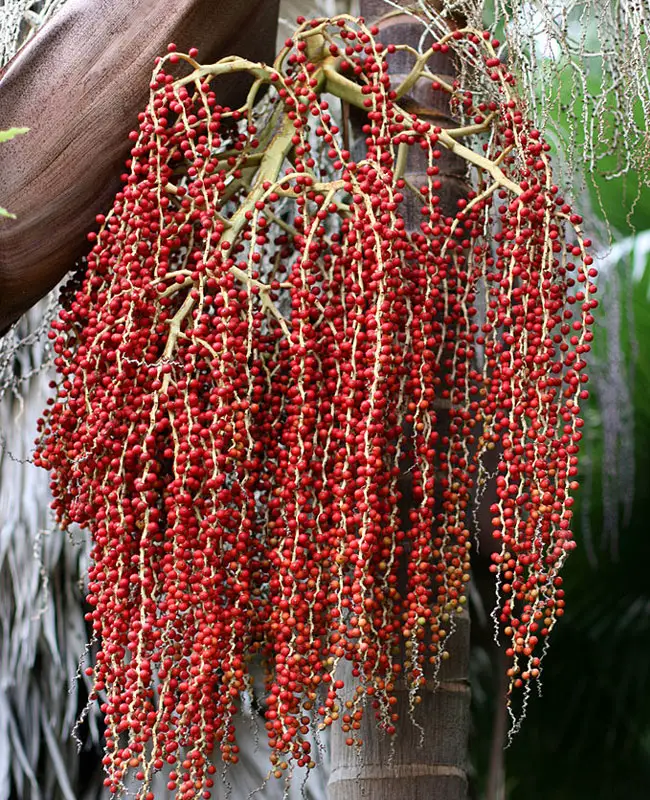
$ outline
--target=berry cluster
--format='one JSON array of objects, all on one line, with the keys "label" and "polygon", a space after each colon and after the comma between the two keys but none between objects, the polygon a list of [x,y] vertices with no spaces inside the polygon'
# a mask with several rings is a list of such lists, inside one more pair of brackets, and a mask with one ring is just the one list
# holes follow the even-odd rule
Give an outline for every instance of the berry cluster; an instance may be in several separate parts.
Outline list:
[{"label": "berry cluster", "polygon": [[[142,783],[141,798],[151,798],[150,777],[166,763],[172,766],[169,787],[180,798],[209,797],[215,769],[208,756],[218,746],[226,763],[239,760],[233,723],[256,656],[264,662],[266,724],[277,776],[291,764],[313,765],[307,733],[313,716],[324,726],[339,720],[354,742],[367,696],[386,730],[395,730],[393,683],[400,676],[417,692],[427,670],[439,667],[456,615],[464,608],[469,571],[472,497],[485,479],[481,458],[494,446],[500,451],[492,534],[502,544],[493,561],[503,601],[498,611],[509,645],[511,689],[538,677],[542,644],[564,606],[559,569],[573,544],[570,528],[590,325],[594,306],[591,262],[575,216],[552,183],[547,146],[522,115],[489,36],[469,31],[449,35],[430,51],[454,49],[484,69],[494,99],[475,104],[470,93],[447,87],[466,127],[446,131],[403,111],[386,66],[391,53],[361,21],[344,17],[302,23],[272,68],[232,58],[204,68],[173,48],[155,67],[149,104],[139,119],[124,185],[93,241],[83,285],[52,327],[59,383],[41,422],[35,462],[50,471],[58,519],[90,529],[94,543],[88,587],[89,621],[102,644],[94,671],[94,693],[106,717],[106,786],[119,794],[129,773]],[[474,168],[474,187],[453,213],[441,206],[439,158],[444,147],[463,155]],[[354,162],[324,97],[329,90],[366,111],[364,159]],[[212,77],[244,69],[256,79],[249,104],[238,111],[221,107],[211,86]],[[402,152],[421,147],[427,157],[426,183],[415,187],[404,177]],[[354,699],[342,703],[335,667],[348,658],[360,683]],[[268,121],[252,114],[252,101],[262,83],[271,87]],[[403,210],[408,194],[415,194],[422,219],[419,230],[407,230]],[[480,153],[459,143],[466,134],[484,142]],[[170,70],[185,63],[192,71],[179,79]]]}]

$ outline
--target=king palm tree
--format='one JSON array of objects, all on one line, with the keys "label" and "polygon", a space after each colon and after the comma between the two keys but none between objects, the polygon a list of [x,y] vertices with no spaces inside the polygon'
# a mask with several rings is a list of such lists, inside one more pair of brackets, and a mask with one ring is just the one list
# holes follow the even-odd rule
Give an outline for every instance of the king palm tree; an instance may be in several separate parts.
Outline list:
[{"label": "king palm tree", "polygon": [[[44,324],[55,305],[44,302],[32,309],[0,343],[1,428],[6,444],[0,456],[2,495],[0,517],[0,797],[34,798],[95,796],[102,793],[98,751],[102,722],[92,710],[78,731],[86,750],[80,759],[70,732],[87,696],[83,680],[70,684],[87,639],[81,581],[87,564],[87,547],[82,532],[72,542],[50,524],[47,477],[27,467],[35,421],[45,403],[48,377],[40,370],[45,357]],[[607,784],[607,742],[625,742],[626,769],[625,797],[635,798],[634,764],[648,764],[648,730],[641,718],[648,708],[641,693],[634,691],[646,666],[644,642],[649,606],[642,590],[644,574],[629,573],[631,562],[641,568],[644,553],[640,537],[631,536],[627,527],[618,562],[600,560],[598,573],[584,560],[575,559],[575,594],[583,599],[556,639],[556,650],[572,636],[600,667],[598,691],[601,702],[583,730],[593,731],[610,708],[613,720],[603,743],[599,781],[582,781],[582,790],[591,785],[591,799]],[[424,786],[434,786],[444,800],[465,797],[467,695],[456,687],[466,685],[468,636],[456,635],[455,671],[444,676],[450,687],[431,695],[427,727],[431,735],[424,750],[411,745],[407,734],[400,738],[393,762],[386,760],[392,749],[369,729],[364,738],[372,743],[365,757],[363,776],[350,751],[335,738],[333,756],[335,767],[330,793],[333,798],[352,797],[355,790],[373,797],[417,796]],[[60,202],[63,223],[52,246],[55,258],[45,262],[43,254],[31,265],[34,291],[29,301],[42,294],[69,268],[84,247],[79,233],[88,226],[96,209],[73,214]],[[107,197],[119,174],[115,165],[126,156],[119,149],[126,138],[115,129],[114,115],[105,114],[100,135],[116,143],[84,185],[88,197],[98,180],[107,182]],[[21,197],[16,208],[25,225],[22,240],[5,239],[5,252],[18,252],[18,264],[43,222],[36,194]],[[528,746],[543,758],[548,737],[540,735],[530,746],[524,732],[516,741],[507,767],[516,777],[512,797],[535,798],[521,766]],[[383,33],[395,43],[415,43],[421,26],[396,15],[386,21]],[[244,798],[265,775],[264,756],[244,759],[247,772],[232,796]],[[386,12],[385,0],[361,0],[361,13],[371,20]],[[8,303],[7,291],[0,302],[6,325],[25,305]],[[634,703],[635,714],[616,714],[622,686]],[[628,641],[639,659],[626,661],[624,670],[616,656]],[[252,57],[269,59],[260,37],[245,37],[254,48]],[[648,319],[637,291],[635,305],[637,325]],[[32,6],[48,15],[55,5],[23,2],[23,11]],[[535,709],[545,708],[539,728],[559,709],[536,704]],[[189,24],[178,9],[178,33],[187,34]],[[554,797],[578,797],[577,790],[558,788]],[[263,5],[263,19],[275,20],[273,3]],[[0,258],[0,277],[11,275],[11,266]],[[310,785],[315,798],[324,795],[322,782]],[[564,743],[568,753],[577,753],[572,737]],[[69,1],[73,13],[84,12],[83,4]],[[130,93],[134,76],[120,76]],[[581,675],[574,686],[585,687],[585,697],[589,682]],[[36,144],[24,145],[23,153],[36,153]],[[198,14],[198,28],[205,32],[204,17]],[[410,3],[388,3],[391,11]],[[636,450],[641,462],[648,449]],[[151,53],[161,47],[149,41]],[[503,793],[502,783],[490,791]],[[637,386],[645,387],[643,371]],[[39,18],[27,17],[36,26]],[[626,599],[615,600],[617,591]]]}]

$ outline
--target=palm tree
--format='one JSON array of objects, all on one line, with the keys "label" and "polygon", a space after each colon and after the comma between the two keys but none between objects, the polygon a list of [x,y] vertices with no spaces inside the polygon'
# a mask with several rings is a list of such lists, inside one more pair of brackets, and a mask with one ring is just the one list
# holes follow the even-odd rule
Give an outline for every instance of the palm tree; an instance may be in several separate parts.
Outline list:
[{"label": "palm tree", "polygon": [[[43,406],[42,396],[36,393],[47,381],[37,375],[26,377],[42,360],[42,343],[37,340],[27,354],[14,352],[12,338],[3,340],[7,384],[22,383],[25,407],[7,391],[1,408],[5,418],[2,429],[17,436],[6,444],[2,462],[5,509],[0,544],[0,592],[4,592],[0,661],[0,797],[4,788],[20,797],[56,796],[73,797],[82,791],[74,748],[66,737],[75,716],[85,700],[83,685],[66,696],[59,689],[74,671],[86,637],[83,621],[82,597],[78,582],[85,567],[84,547],[73,548],[58,530],[42,537],[43,567],[35,570],[30,541],[34,532],[51,527],[45,513],[47,485],[24,477],[24,472],[11,457],[26,459],[30,451],[28,431],[34,429],[33,420]],[[408,735],[400,740],[389,770],[387,762],[392,748],[369,730],[363,738],[372,740],[364,757],[364,779],[373,796],[417,795],[419,789],[399,777],[424,771],[425,784],[434,775],[438,784],[452,784],[444,798],[463,797],[465,783],[466,693],[455,689],[467,683],[467,635],[455,635],[458,651],[451,660],[457,671],[446,675],[450,690],[431,695],[427,722],[432,741],[440,743],[425,754]],[[331,797],[351,797],[350,782],[340,778],[362,777],[351,750],[338,748],[341,742],[334,739],[335,769],[330,791]],[[618,630],[614,624],[605,627],[615,637],[634,628],[640,636],[644,629],[644,596],[630,598],[629,607],[636,610]],[[12,333],[19,340],[39,330],[44,310],[38,310]],[[370,19],[383,11],[384,3],[367,0],[360,9]],[[98,741],[99,721],[91,715],[88,720],[88,742]],[[393,22],[385,30],[385,36],[412,36]],[[600,629],[591,622],[581,630],[587,639]],[[638,735],[634,757],[646,746]],[[35,677],[33,682],[20,681],[27,671]],[[390,783],[391,775],[399,781],[397,788]],[[591,620],[587,611],[579,620]],[[409,43],[409,38],[401,38],[399,43]],[[259,768],[252,764],[251,775]],[[616,575],[609,577],[615,586]],[[435,725],[441,718],[445,725]]]}]

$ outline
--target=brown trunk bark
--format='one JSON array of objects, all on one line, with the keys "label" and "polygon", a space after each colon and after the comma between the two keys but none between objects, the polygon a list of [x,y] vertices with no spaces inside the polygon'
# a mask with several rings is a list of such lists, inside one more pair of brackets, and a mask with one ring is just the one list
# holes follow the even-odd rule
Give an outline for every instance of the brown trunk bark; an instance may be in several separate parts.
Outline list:
[{"label": "brown trunk bark", "polygon": [[[260,61],[273,61],[279,0],[173,0],[71,0],[17,55],[0,74],[0,130],[13,126],[28,126],[31,132],[0,146],[0,202],[18,217],[0,223],[0,333],[50,290],[88,249],[85,234],[93,226],[95,214],[107,209],[120,184],[120,176],[131,145],[127,138],[148,98],[150,77],[156,56],[165,54],[167,44],[174,41],[183,52],[195,45],[204,64],[234,54]],[[230,81],[219,91],[223,104],[240,104],[245,98],[242,81]]]},{"label": "brown trunk bark", "polygon": [[507,694],[507,663],[503,648],[498,648],[491,642],[493,654],[492,660],[494,676],[495,704],[486,791],[486,800],[505,800],[505,767],[504,750],[508,729]]},{"label": "brown trunk bark", "polygon": [[[464,800],[467,796],[467,744],[469,728],[469,613],[457,616],[456,629],[448,644],[450,658],[442,664],[437,683],[429,680],[414,714],[409,713],[409,689],[398,684],[396,690],[399,719],[397,734],[388,737],[379,730],[373,713],[368,708],[359,733],[364,744],[359,752],[345,744],[346,734],[334,727],[332,734],[331,775],[329,783],[330,800],[452,800]],[[379,21],[381,42],[418,47],[423,29],[420,23],[407,14],[391,16],[381,21],[382,16],[393,9],[382,0],[360,0],[360,11],[367,21]],[[453,127],[447,94],[432,90],[430,81],[420,80],[403,100],[410,109],[437,119],[436,124]],[[457,199],[467,194],[465,162],[446,151],[438,162],[443,183],[441,205],[451,217],[457,212]],[[405,176],[416,186],[427,184],[425,158],[418,149],[412,147]],[[399,51],[389,58],[389,70],[395,86],[408,73],[414,57]],[[450,56],[438,55],[429,64],[430,70],[451,82],[456,72]],[[420,223],[419,206],[415,201],[406,210],[407,223],[413,228]],[[350,667],[345,662],[343,680],[354,689]],[[440,407],[438,414],[441,427],[448,425],[448,412]],[[408,0],[401,0],[402,6],[409,6]],[[404,494],[409,495],[406,480]]]}]

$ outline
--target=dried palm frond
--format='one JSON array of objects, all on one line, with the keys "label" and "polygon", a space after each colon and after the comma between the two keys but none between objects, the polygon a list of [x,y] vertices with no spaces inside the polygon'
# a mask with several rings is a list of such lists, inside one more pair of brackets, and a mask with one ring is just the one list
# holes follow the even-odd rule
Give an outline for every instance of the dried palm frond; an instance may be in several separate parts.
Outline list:
[{"label": "dried palm frond", "polygon": [[[87,635],[84,617],[83,588],[79,578],[86,573],[88,548],[83,537],[75,544],[54,526],[48,509],[51,500],[48,478],[30,464],[36,420],[46,399],[49,380],[47,330],[59,307],[57,290],[34,307],[0,341],[0,797],[36,800],[40,798],[74,800],[79,796],[80,761],[72,731],[86,695],[85,686],[75,684],[79,660],[86,648]],[[0,0],[0,67],[64,4],[65,0]],[[86,718],[88,744],[100,744],[99,717],[95,711]]]},{"label": "dried palm frond", "polygon": [[[28,334],[39,327],[45,307],[33,308],[3,345],[5,357],[11,350],[12,338],[29,339],[30,344],[12,353],[14,384],[0,401],[0,426],[4,440],[0,458],[0,686],[0,796],[74,798],[79,760],[70,734],[78,712],[79,688],[69,689],[86,642],[82,589],[78,580],[85,570],[88,549],[80,543],[76,546],[52,524],[49,513],[49,484],[29,462],[37,416],[47,395],[48,373],[42,369],[46,351],[42,338]],[[93,729],[98,740],[97,719],[92,717]],[[4,358],[5,373],[9,365]]]}]

